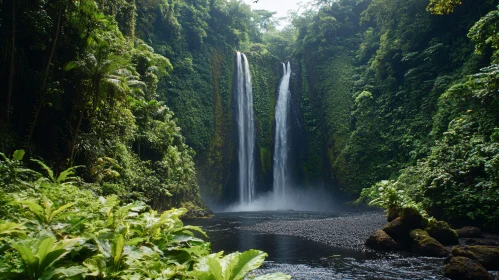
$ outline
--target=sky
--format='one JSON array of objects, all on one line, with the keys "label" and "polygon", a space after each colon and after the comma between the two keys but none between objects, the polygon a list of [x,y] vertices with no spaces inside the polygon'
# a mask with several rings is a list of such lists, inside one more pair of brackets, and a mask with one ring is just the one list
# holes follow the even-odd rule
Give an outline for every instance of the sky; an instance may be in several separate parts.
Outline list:
[{"label": "sky", "polygon": [[259,0],[258,3],[254,3],[254,0],[244,0],[246,3],[251,5],[252,9],[262,9],[270,11],[274,11],[278,13],[273,17],[277,18],[287,16],[288,9],[289,10],[298,8],[298,3],[304,1],[302,0]]}]

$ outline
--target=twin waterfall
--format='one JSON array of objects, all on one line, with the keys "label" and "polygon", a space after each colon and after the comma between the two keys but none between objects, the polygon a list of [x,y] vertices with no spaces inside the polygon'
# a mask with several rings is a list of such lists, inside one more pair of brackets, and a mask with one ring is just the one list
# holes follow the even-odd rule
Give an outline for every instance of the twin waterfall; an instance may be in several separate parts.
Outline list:
[{"label": "twin waterfall", "polygon": [[280,84],[278,97],[275,109],[275,119],[276,121],[274,147],[273,166],[273,184],[274,194],[279,197],[285,196],[285,189],[289,182],[287,177],[288,171],[288,155],[289,151],[288,146],[288,113],[290,105],[290,96],[289,85],[291,73],[290,63],[288,61],[287,66],[283,63],[283,77]]},{"label": "twin waterfall", "polygon": [[[237,52],[236,67],[237,90],[236,95],[237,111],[236,116],[238,132],[238,142],[239,204],[248,204],[252,203],[255,197],[255,153],[256,141],[255,122],[253,108],[253,100],[251,79],[248,61],[244,54]],[[273,166],[273,182],[274,194],[279,197],[284,195],[286,186],[289,184],[287,176],[288,154],[289,150],[288,145],[288,115],[290,104],[290,97],[289,84],[291,73],[290,64],[288,61],[287,66],[283,63],[283,77],[281,81],[275,111],[276,127]]]},{"label": "twin waterfall", "polygon": [[238,147],[239,194],[239,203],[251,203],[255,194],[255,162],[254,158],[255,150],[255,134],[252,87],[249,65],[246,56],[237,51],[237,115],[238,137],[239,138]]}]

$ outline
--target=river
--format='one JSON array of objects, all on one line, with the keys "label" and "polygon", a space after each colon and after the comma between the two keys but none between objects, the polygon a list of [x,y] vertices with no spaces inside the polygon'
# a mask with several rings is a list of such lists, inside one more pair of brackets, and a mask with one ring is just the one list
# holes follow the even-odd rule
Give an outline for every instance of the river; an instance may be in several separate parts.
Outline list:
[{"label": "river", "polygon": [[292,275],[294,279],[444,279],[442,270],[444,260],[440,258],[417,257],[409,254],[391,253],[381,253],[368,250],[362,245],[365,236],[384,223],[384,214],[379,212],[357,212],[327,213],[291,211],[277,211],[273,212],[253,212],[219,213],[212,218],[202,219],[190,219],[185,223],[201,226],[207,233],[214,252],[222,250],[226,252],[241,251],[253,248],[267,252],[268,256],[263,266],[255,272],[256,275],[279,271]]}]

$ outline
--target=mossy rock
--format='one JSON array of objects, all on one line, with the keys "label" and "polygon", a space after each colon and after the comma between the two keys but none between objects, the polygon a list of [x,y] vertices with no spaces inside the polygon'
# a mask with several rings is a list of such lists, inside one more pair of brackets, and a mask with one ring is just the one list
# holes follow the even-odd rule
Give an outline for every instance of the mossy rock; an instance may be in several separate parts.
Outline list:
[{"label": "mossy rock", "polygon": [[452,256],[460,256],[469,258],[478,262],[482,265],[487,269],[492,270],[499,270],[499,247],[495,246],[473,245],[475,246],[457,246],[452,248]]},{"label": "mossy rock", "polygon": [[400,212],[399,208],[395,207],[393,207],[389,209],[387,213],[387,222],[391,222],[392,221],[400,216]]},{"label": "mossy rock", "polygon": [[377,230],[377,231],[370,235],[366,241],[365,243],[366,247],[377,250],[384,251],[390,251],[395,250],[398,246],[397,242],[390,237],[385,231],[381,230]]},{"label": "mossy rock", "polygon": [[434,257],[446,257],[449,253],[445,247],[435,239],[430,236],[427,232],[421,229],[415,229],[410,232],[410,236],[413,241],[412,244],[412,252],[419,255],[423,256]]},{"label": "mossy rock", "polygon": [[426,221],[418,212],[411,213],[405,213],[407,214],[396,218],[387,224],[383,229],[384,231],[400,244],[406,244],[411,241],[410,235],[410,231],[416,229],[424,229],[426,226]]},{"label": "mossy rock", "polygon": [[455,230],[452,229],[446,222],[442,221],[436,221],[438,222],[433,222],[429,223],[427,228],[425,229],[431,237],[435,238],[437,241],[444,245],[454,245],[459,244],[458,237],[458,235]]},{"label": "mossy rock", "polygon": [[482,265],[468,258],[464,257],[454,257],[444,266],[444,276],[449,278],[453,280],[492,280],[493,278]]},{"label": "mossy rock", "polygon": [[456,230],[457,233],[459,238],[477,238],[481,237],[481,232],[480,228],[467,226]]}]

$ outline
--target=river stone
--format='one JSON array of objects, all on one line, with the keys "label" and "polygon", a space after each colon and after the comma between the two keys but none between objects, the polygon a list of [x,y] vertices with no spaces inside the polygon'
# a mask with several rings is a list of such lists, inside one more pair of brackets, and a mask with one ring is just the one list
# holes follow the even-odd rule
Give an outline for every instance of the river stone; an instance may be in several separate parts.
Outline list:
[{"label": "river stone", "polygon": [[492,280],[493,278],[482,265],[468,258],[467,257],[453,257],[448,264],[445,265],[444,270],[444,276],[449,278],[453,280]]},{"label": "river stone", "polygon": [[445,247],[435,239],[430,236],[426,231],[419,229],[415,229],[410,232],[410,235],[413,241],[412,246],[412,252],[419,255],[423,256],[434,257],[446,257],[449,253]]},{"label": "river stone", "polygon": [[442,221],[438,221],[433,223],[426,228],[426,230],[430,236],[434,238],[439,242],[444,245],[454,245],[459,244],[458,237],[458,235],[455,230],[451,229],[449,225],[446,222]]},{"label": "river stone", "polygon": [[469,258],[478,262],[484,267],[489,270],[499,270],[499,247],[494,246],[473,245],[475,246],[457,246],[452,248],[452,256],[460,256]]},{"label": "river stone", "polygon": [[457,233],[459,238],[476,238],[481,237],[481,232],[480,228],[467,226],[456,230]]},{"label": "river stone", "polygon": [[397,244],[385,231],[381,230],[377,230],[377,231],[370,235],[366,241],[365,243],[366,247],[368,247],[376,250],[385,251],[391,251],[397,248]]}]

